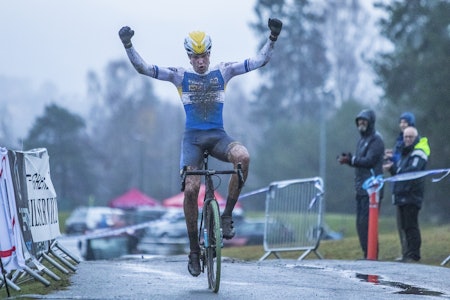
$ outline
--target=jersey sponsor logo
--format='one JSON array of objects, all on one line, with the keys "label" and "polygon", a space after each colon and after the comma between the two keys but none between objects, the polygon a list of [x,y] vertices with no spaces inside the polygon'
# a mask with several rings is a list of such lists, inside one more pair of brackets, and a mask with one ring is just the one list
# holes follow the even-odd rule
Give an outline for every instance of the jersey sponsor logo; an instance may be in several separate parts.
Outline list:
[{"label": "jersey sponsor logo", "polygon": [[219,70],[215,70],[205,75],[200,75],[193,73],[187,72],[185,73],[182,85],[182,98],[184,104],[204,103],[209,102],[223,102],[224,84],[224,80]]}]

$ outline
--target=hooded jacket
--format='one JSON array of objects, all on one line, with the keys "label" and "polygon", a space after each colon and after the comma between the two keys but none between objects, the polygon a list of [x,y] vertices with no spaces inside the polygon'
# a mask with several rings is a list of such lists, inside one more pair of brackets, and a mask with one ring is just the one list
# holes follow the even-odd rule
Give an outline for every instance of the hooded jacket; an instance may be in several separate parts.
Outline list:
[{"label": "hooded jacket", "polygon": [[[382,167],[385,147],[381,135],[376,131],[375,126],[376,117],[373,110],[366,109],[361,111],[357,116],[355,120],[356,126],[359,119],[364,119],[368,121],[367,129],[363,132],[360,132],[360,139],[357,143],[356,152],[353,157],[350,165],[355,168],[355,188],[357,195],[368,195],[367,191],[362,186],[365,181],[372,176],[375,175],[375,176],[383,174],[383,170]],[[382,190],[379,194],[381,200],[383,195]],[[374,174],[371,173],[373,169]]]}]

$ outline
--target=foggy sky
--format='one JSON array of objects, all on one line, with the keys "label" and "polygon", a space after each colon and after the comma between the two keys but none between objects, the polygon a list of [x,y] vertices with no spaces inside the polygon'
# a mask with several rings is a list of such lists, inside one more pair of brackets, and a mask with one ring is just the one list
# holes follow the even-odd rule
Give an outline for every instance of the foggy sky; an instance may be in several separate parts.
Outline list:
[{"label": "foggy sky", "polygon": [[[104,69],[109,61],[127,57],[118,36],[118,30],[126,24],[135,30],[133,44],[147,62],[163,66],[188,66],[189,62],[183,48],[184,37],[192,30],[202,30],[210,34],[213,44],[211,59],[211,65],[224,61],[234,61],[248,58],[256,53],[258,39],[248,25],[256,19],[253,12],[254,0],[246,1],[235,0],[221,1],[194,0],[186,1],[156,1],[134,0],[127,1],[107,0],[80,0],[74,1],[44,0],[34,1],[17,0],[4,2],[0,10],[0,79],[14,79],[24,83],[23,88],[31,87],[37,91],[52,91],[52,99],[60,99],[61,105],[77,113],[85,113],[89,106],[81,96],[86,95],[86,74],[90,69],[103,76]],[[174,87],[166,83],[155,83],[155,87],[158,93],[169,98],[178,98]],[[39,100],[28,105],[24,110],[39,113],[46,104]],[[9,111],[24,111],[15,103],[1,103],[10,100],[0,97],[0,107],[9,104]],[[21,89],[21,83],[16,88]]]}]

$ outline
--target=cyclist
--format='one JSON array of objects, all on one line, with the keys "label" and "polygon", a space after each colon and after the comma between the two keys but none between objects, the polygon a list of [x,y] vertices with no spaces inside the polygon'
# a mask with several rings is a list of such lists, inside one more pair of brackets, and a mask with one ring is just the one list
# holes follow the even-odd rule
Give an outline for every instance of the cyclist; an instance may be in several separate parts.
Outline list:
[{"label": "cyclist", "polygon": [[[211,155],[219,160],[232,163],[236,167],[238,163],[242,164],[244,182],[247,177],[249,165],[249,154],[246,148],[227,134],[224,129],[222,112],[225,98],[224,94],[227,83],[234,76],[243,74],[264,66],[271,58],[275,42],[281,32],[282,22],[277,19],[269,19],[268,24],[270,35],[267,41],[257,55],[240,62],[233,62],[221,63],[210,69],[210,53],[212,45],[210,36],[200,31],[191,32],[184,40],[184,47],[187,53],[192,68],[187,69],[180,67],[160,67],[156,65],[146,63],[141,57],[133,46],[131,40],[135,32],[128,26],[122,27],[119,32],[119,36],[134,67],[139,73],[153,78],[173,83],[177,89],[184,107],[186,118],[181,152],[180,167],[187,166],[188,170],[202,169],[203,150],[208,150]],[[190,247],[188,270],[192,276],[197,276],[201,273],[199,257],[200,251],[198,240],[198,207],[197,202],[201,179],[200,176],[187,176],[185,187],[184,211]],[[232,175],[229,184],[226,206],[221,217],[223,235],[225,239],[231,239],[235,234],[232,217],[232,212],[239,196],[240,192],[237,175]]]}]

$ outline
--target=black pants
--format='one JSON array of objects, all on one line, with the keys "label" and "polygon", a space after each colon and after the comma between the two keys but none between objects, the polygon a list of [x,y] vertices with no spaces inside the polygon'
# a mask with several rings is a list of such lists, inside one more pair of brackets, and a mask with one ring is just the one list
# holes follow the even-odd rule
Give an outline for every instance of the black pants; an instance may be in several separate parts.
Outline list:
[{"label": "black pants", "polygon": [[356,228],[361,248],[364,254],[364,258],[367,258],[368,233],[369,209],[369,196],[357,195],[356,198]]},{"label": "black pants", "polygon": [[407,246],[406,235],[402,227],[401,221],[402,219],[401,215],[401,211],[397,206],[396,213],[397,227],[399,235],[401,247],[401,256],[402,258],[406,258],[407,256]]},{"label": "black pants", "polygon": [[421,235],[419,225],[418,219],[419,209],[416,205],[410,204],[406,204],[408,205],[397,206],[398,213],[397,214],[398,219],[399,230],[403,231],[405,240],[405,244],[406,248],[404,252],[405,258],[410,258],[414,260],[420,260]]}]

